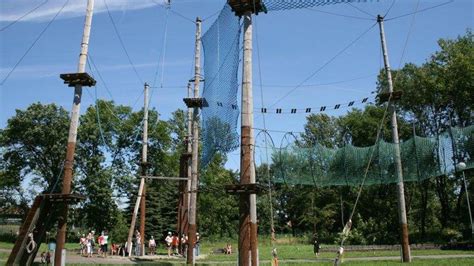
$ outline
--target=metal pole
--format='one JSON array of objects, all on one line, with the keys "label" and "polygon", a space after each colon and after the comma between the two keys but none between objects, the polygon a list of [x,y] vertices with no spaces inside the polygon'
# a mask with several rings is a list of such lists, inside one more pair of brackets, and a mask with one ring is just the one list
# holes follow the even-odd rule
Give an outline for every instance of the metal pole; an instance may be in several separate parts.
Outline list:
[{"label": "metal pole", "polygon": [[[63,175],[62,194],[70,194],[72,181],[74,158],[77,137],[77,133],[79,120],[80,106],[82,94],[82,85],[75,85],[74,94],[71,116],[67,147],[66,157],[64,165]],[[78,73],[84,73],[87,60],[88,47],[94,6],[94,0],[88,0],[85,19],[78,66]],[[66,232],[68,211],[68,207],[67,203],[64,203],[60,212],[61,213],[58,218],[58,232],[56,242],[57,242],[54,261],[56,265],[61,265],[62,259],[62,252],[66,238]]]},{"label": "metal pole", "polygon": [[[149,100],[148,98],[149,86],[146,82],[144,85],[144,112],[143,133],[142,156],[142,176],[147,176],[147,160],[148,138],[148,106]],[[145,254],[144,248],[145,232],[146,208],[146,180],[145,180],[142,193],[141,192],[140,213],[140,224],[141,246],[141,255],[144,256]]]},{"label": "metal pole", "polygon": [[[139,190],[133,212],[127,240],[127,244],[128,256],[131,256],[132,250],[132,240],[135,227],[136,223],[136,219],[138,212],[139,208],[141,209],[140,222],[140,232],[142,243],[141,243],[144,248],[145,214],[145,178],[144,178],[147,174],[147,165],[148,131],[148,93],[149,85],[145,82],[144,89],[144,93],[145,97],[144,104],[144,116],[143,133],[142,156],[142,176],[140,180]],[[143,248],[142,249],[141,255],[143,255]]]},{"label": "metal pole", "polygon": [[[399,221],[401,229],[402,261],[405,262],[410,262],[411,260],[409,241],[407,220],[405,200],[403,177],[398,132],[397,117],[394,104],[389,102],[390,106],[392,130],[392,137],[394,145],[395,154],[396,172],[398,180],[397,183],[398,209]],[[393,84],[390,67],[386,43],[383,22],[384,18],[379,14],[376,19],[379,24],[381,41],[383,53],[385,69],[387,77],[389,93],[393,93]]]},{"label": "metal pole", "polygon": [[[241,175],[240,180],[241,184],[246,184],[255,183],[254,145],[253,128],[253,105],[252,82],[252,11],[247,11],[243,16],[244,22],[243,57],[242,91],[241,140]],[[256,194],[242,194],[240,197],[240,218],[239,241],[239,265],[258,265],[257,228]]]},{"label": "metal pole", "polygon": [[[192,127],[193,132],[192,137],[192,151],[191,174],[191,190],[189,191],[190,197],[189,213],[188,220],[189,218],[188,237],[188,243],[187,264],[195,264],[195,248],[197,237],[196,238],[197,229],[196,220],[197,190],[198,177],[199,135],[199,127],[198,122],[199,108],[195,106],[193,112]],[[194,90],[194,98],[199,98],[200,72],[200,65],[201,43],[201,20],[198,16],[196,19],[196,31],[195,54],[195,67]]]}]

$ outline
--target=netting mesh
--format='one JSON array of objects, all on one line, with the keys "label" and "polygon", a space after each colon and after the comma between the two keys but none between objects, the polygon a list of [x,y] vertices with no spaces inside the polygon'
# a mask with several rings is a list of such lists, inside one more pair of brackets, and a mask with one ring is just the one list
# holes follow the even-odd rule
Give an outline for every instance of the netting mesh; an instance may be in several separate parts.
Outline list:
[{"label": "netting mesh", "polygon": [[289,9],[294,9],[314,7],[342,3],[365,2],[368,0],[263,0],[264,5],[268,11],[273,11]]},{"label": "netting mesh", "polygon": [[239,114],[239,109],[237,104],[239,53],[240,34],[241,26],[239,20],[231,10],[231,8],[226,4],[217,19],[202,37],[202,41],[204,52],[204,70],[205,80],[203,93],[203,97],[207,102],[209,106],[202,109],[202,132],[203,150],[201,163],[202,167],[208,164],[216,152],[220,152],[227,153],[237,148],[239,144],[239,140],[237,130],[237,121]]},{"label": "netting mesh", "polygon": [[[380,141],[377,145],[369,147],[356,147],[349,145],[336,149],[327,148],[321,145],[316,145],[310,148],[303,148],[292,145],[284,149],[274,149],[272,156],[272,166],[275,175],[274,182],[279,183],[325,186],[342,185],[356,186],[361,184],[364,177],[365,170],[368,164],[371,153],[375,150],[364,185],[396,183],[397,179],[395,169],[394,144]],[[466,169],[474,169],[474,125],[463,129],[453,128],[436,137],[415,137],[400,144],[404,181],[409,182],[422,180],[441,175],[450,175],[454,173],[456,164],[460,162],[466,162]]]}]

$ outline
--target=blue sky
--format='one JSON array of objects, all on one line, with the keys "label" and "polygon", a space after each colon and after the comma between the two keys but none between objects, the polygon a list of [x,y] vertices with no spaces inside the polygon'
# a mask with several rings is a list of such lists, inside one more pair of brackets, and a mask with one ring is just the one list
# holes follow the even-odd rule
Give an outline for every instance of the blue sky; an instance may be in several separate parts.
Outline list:
[{"label": "blue sky", "polygon": [[[158,109],[164,119],[168,119],[174,110],[184,107],[182,99],[186,94],[186,84],[192,73],[195,25],[191,22],[196,16],[206,18],[218,12],[225,4],[225,0],[172,0],[168,20],[161,0],[108,0],[107,2],[121,37],[140,77],[135,74],[123,51],[104,6],[104,0],[96,0],[96,8],[93,20],[89,51],[111,93],[106,90],[102,82],[98,80],[97,93],[99,98],[110,100],[139,109],[142,105],[141,93],[143,88],[142,80],[152,84],[156,81],[151,106]],[[254,107],[262,107],[261,96],[263,91],[264,106],[269,107],[331,59],[363,32],[371,27],[376,21],[359,18],[374,18],[378,14],[385,14],[393,0],[381,0],[362,3],[332,5],[309,9],[278,11],[257,15],[255,19],[254,40],[258,39],[258,45],[254,41]],[[35,102],[59,104],[70,111],[72,100],[72,89],[64,85],[59,77],[60,73],[75,72],[77,64],[83,25],[86,1],[71,0],[60,15],[1,87],[0,94],[0,127],[5,127],[7,119],[15,114],[15,109],[23,109]],[[369,97],[375,88],[376,75],[382,65],[378,27],[375,26],[359,40],[323,68],[302,87],[296,89],[272,107],[284,109],[329,106]],[[394,69],[407,62],[422,64],[437,48],[438,38],[454,38],[473,27],[474,6],[472,0],[456,0],[440,7],[386,22],[385,27],[391,64]],[[0,80],[4,80],[8,73],[65,1],[61,0],[51,0],[17,23],[0,32]],[[3,0],[0,4],[0,28],[5,26],[46,0]],[[286,131],[301,131],[305,122],[305,114],[266,114],[267,129]],[[447,2],[440,0],[397,0],[387,15],[387,19]],[[82,111],[94,101],[94,89],[89,89],[91,93],[84,92]],[[230,154],[228,166],[235,169],[239,166],[238,151]],[[255,114],[255,127],[263,128],[262,115]],[[217,16],[213,16],[203,22],[204,33]],[[332,115],[344,115],[348,108],[326,112]],[[279,144],[283,134],[273,132],[272,137]],[[167,24],[167,39],[163,42],[166,20]],[[319,12],[314,10],[335,13],[343,16]],[[257,139],[257,145],[261,144],[264,139]],[[263,87],[259,87],[261,75]],[[262,61],[258,62],[257,51]]]}]

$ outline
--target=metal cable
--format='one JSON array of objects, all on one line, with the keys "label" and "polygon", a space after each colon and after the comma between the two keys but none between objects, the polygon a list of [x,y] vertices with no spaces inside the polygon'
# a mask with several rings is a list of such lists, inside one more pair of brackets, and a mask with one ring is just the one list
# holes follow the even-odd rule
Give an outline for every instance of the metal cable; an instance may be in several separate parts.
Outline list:
[{"label": "metal cable", "polygon": [[417,11],[412,12],[397,16],[388,19],[384,19],[385,22],[388,21],[400,18],[411,15],[418,13],[419,13],[433,9],[439,7],[449,4],[455,1],[453,0],[449,0],[449,1],[433,6],[427,8],[421,9]]},{"label": "metal cable", "polygon": [[312,78],[318,73],[322,70],[339,56],[343,53],[358,41],[374,27],[378,24],[376,22],[363,32],[346,46],[320,67],[312,73],[306,78],[296,86],[280,98],[269,107],[271,107],[275,106],[275,105],[288,96],[293,92],[304,84],[304,83]]},{"label": "metal cable", "polygon": [[45,1],[41,3],[32,9],[8,24],[1,28],[0,31],[0,32],[5,30],[11,26],[15,24],[21,20],[25,17],[32,13],[47,3],[50,0],[45,0]]},{"label": "metal cable", "polygon": [[63,5],[54,16],[43,29],[37,37],[25,52],[16,63],[13,67],[4,78],[0,84],[0,85],[4,85],[10,76],[16,69],[20,64],[26,56],[41,38],[49,27],[55,21],[58,16],[69,2],[69,0],[66,0]]},{"label": "metal cable", "polygon": [[127,50],[120,34],[113,18],[107,4],[107,0],[103,0],[109,17],[117,37],[118,38],[122,48],[132,68],[140,83],[140,84],[144,84],[143,80],[140,76],[134,64],[131,59],[129,54]]}]

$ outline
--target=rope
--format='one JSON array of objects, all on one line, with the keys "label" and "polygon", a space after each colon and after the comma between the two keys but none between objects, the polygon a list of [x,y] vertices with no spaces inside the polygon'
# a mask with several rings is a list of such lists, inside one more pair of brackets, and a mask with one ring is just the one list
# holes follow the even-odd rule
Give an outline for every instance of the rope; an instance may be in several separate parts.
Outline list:
[{"label": "rope", "polygon": [[278,103],[295,91],[295,90],[299,88],[305,83],[312,78],[321,71],[343,53],[357,42],[364,36],[374,27],[378,24],[376,22],[359,35],[347,45],[344,48],[339,51],[332,57],[321,66],[313,72],[296,86],[280,98],[269,107],[271,107],[275,106]]},{"label": "rope", "polygon": [[45,1],[41,3],[32,9],[8,24],[1,28],[0,31],[0,32],[5,30],[16,23],[23,19],[25,17],[32,13],[42,6],[46,4],[49,0],[45,0]]},{"label": "rope", "polygon": [[[263,126],[265,134],[265,155],[266,169],[265,174],[267,178],[268,182],[268,198],[270,206],[270,227],[272,251],[272,257],[277,260],[278,260],[277,254],[277,250],[275,245],[276,239],[274,224],[273,200],[271,183],[270,168],[268,150],[268,131],[267,133],[265,114],[262,114],[262,118]],[[254,22],[255,30],[255,35],[257,48],[258,70],[260,93],[261,106],[265,106],[264,101],[261,65],[259,39],[257,23],[257,18],[258,17],[254,16],[255,24]],[[253,0],[254,10],[256,10],[255,3]]]},{"label": "rope", "polygon": [[108,16],[112,24],[114,31],[125,54],[137,78],[140,82],[140,84],[143,84],[144,83],[135,66],[131,59],[129,54],[127,50],[114,20],[107,4],[107,2],[108,1],[104,0],[104,4],[106,8]]},{"label": "rope", "polygon": [[0,85],[4,85],[10,76],[16,69],[31,50],[41,38],[43,35],[60,14],[69,2],[69,0],[66,0],[63,5],[54,16],[48,23],[33,42],[13,67],[4,78],[1,82]]},{"label": "rope", "polygon": [[397,16],[387,19],[383,20],[385,21],[388,21],[400,18],[414,14],[420,13],[428,10],[432,9],[449,4],[453,2],[455,0],[449,0],[449,1],[433,6],[427,8],[421,9],[416,11],[401,15]]},{"label": "rope", "polygon": [[28,253],[29,254],[30,254],[36,249],[37,245],[35,241],[34,240],[33,233],[30,233],[28,234],[29,242],[26,247],[26,249]]}]

